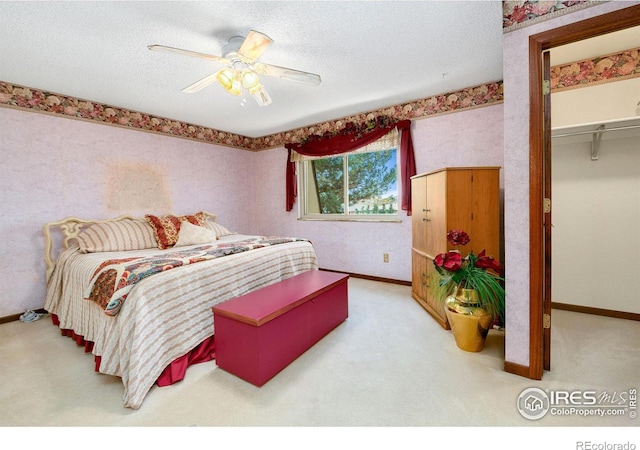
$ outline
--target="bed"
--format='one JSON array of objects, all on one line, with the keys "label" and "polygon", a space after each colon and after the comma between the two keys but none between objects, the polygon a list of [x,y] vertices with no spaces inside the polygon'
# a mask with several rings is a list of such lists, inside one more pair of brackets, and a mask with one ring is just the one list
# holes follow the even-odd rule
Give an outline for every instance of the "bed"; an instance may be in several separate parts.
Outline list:
[{"label": "bed", "polygon": [[[124,216],[107,220],[86,220],[71,217],[44,225],[47,288],[44,308],[64,335],[69,336],[95,355],[95,370],[104,374],[120,377],[124,387],[123,399],[125,407],[139,409],[146,395],[154,385],[164,386],[180,381],[189,365],[215,358],[215,346],[212,307],[219,303],[309,270],[318,270],[317,259],[312,244],[305,239],[246,235],[232,232],[217,222],[215,214],[200,211],[194,215],[178,216],[169,214],[162,216],[147,215],[143,218]],[[126,277],[133,278],[133,264],[149,272],[132,282],[123,283]],[[161,266],[161,270],[153,271],[148,268]],[[166,263],[177,259],[181,261],[175,264]],[[108,283],[96,287],[106,279]]]}]

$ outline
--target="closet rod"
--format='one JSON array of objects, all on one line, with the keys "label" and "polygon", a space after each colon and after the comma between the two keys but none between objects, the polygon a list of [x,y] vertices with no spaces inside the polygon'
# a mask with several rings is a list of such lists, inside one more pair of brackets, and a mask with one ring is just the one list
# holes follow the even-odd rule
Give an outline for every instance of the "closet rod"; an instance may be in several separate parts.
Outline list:
[{"label": "closet rod", "polygon": [[615,131],[628,129],[639,128],[640,124],[634,125],[625,126],[610,128],[604,128],[603,124],[600,129],[592,130],[588,131],[574,132],[555,135],[552,135],[552,138],[565,137],[579,135],[588,134],[603,133],[609,131]]}]

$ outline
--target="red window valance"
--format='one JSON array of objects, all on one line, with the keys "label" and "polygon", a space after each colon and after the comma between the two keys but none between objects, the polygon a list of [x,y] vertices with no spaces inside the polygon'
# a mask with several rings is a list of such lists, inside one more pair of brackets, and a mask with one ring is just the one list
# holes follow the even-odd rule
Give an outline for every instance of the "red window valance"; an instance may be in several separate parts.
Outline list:
[{"label": "red window valance", "polygon": [[402,193],[401,209],[407,211],[407,215],[411,215],[411,198],[410,179],[416,172],[413,147],[411,135],[411,120],[405,120],[389,123],[381,119],[378,124],[364,130],[349,123],[339,134],[314,137],[302,143],[285,144],[288,151],[286,173],[286,210],[291,211],[297,195],[296,180],[296,168],[295,163],[291,161],[291,150],[307,156],[332,156],[349,152],[370,144],[396,128],[401,132],[400,146],[400,162]]}]

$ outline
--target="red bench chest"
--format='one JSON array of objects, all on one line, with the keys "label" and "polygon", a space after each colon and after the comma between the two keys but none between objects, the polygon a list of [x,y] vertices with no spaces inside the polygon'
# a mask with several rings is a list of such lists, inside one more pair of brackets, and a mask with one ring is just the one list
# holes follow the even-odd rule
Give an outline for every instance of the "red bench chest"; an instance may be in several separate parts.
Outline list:
[{"label": "red bench chest", "polygon": [[213,307],[216,351],[216,364],[221,368],[257,386],[261,386],[283,369],[341,323],[348,317],[348,275],[316,270],[311,270],[222,303]]}]

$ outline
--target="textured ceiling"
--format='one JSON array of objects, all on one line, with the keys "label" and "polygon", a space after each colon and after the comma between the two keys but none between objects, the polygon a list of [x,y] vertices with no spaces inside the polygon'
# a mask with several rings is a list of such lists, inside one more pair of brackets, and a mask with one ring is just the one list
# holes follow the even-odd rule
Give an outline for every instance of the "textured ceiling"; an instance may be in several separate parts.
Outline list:
[{"label": "textured ceiling", "polygon": [[[502,7],[500,1],[193,1],[22,2],[0,1],[0,81],[26,86],[251,137],[259,137],[502,79]],[[246,34],[251,28],[267,35],[275,41],[260,58],[262,62],[319,74],[323,78],[319,86],[309,86],[271,77],[261,78],[274,102],[261,108],[250,97],[243,107],[238,97],[227,94],[217,83],[193,94],[182,93],[181,89],[222,68],[220,63],[180,55],[149,51],[147,45],[158,44],[218,55],[231,37]]]}]

